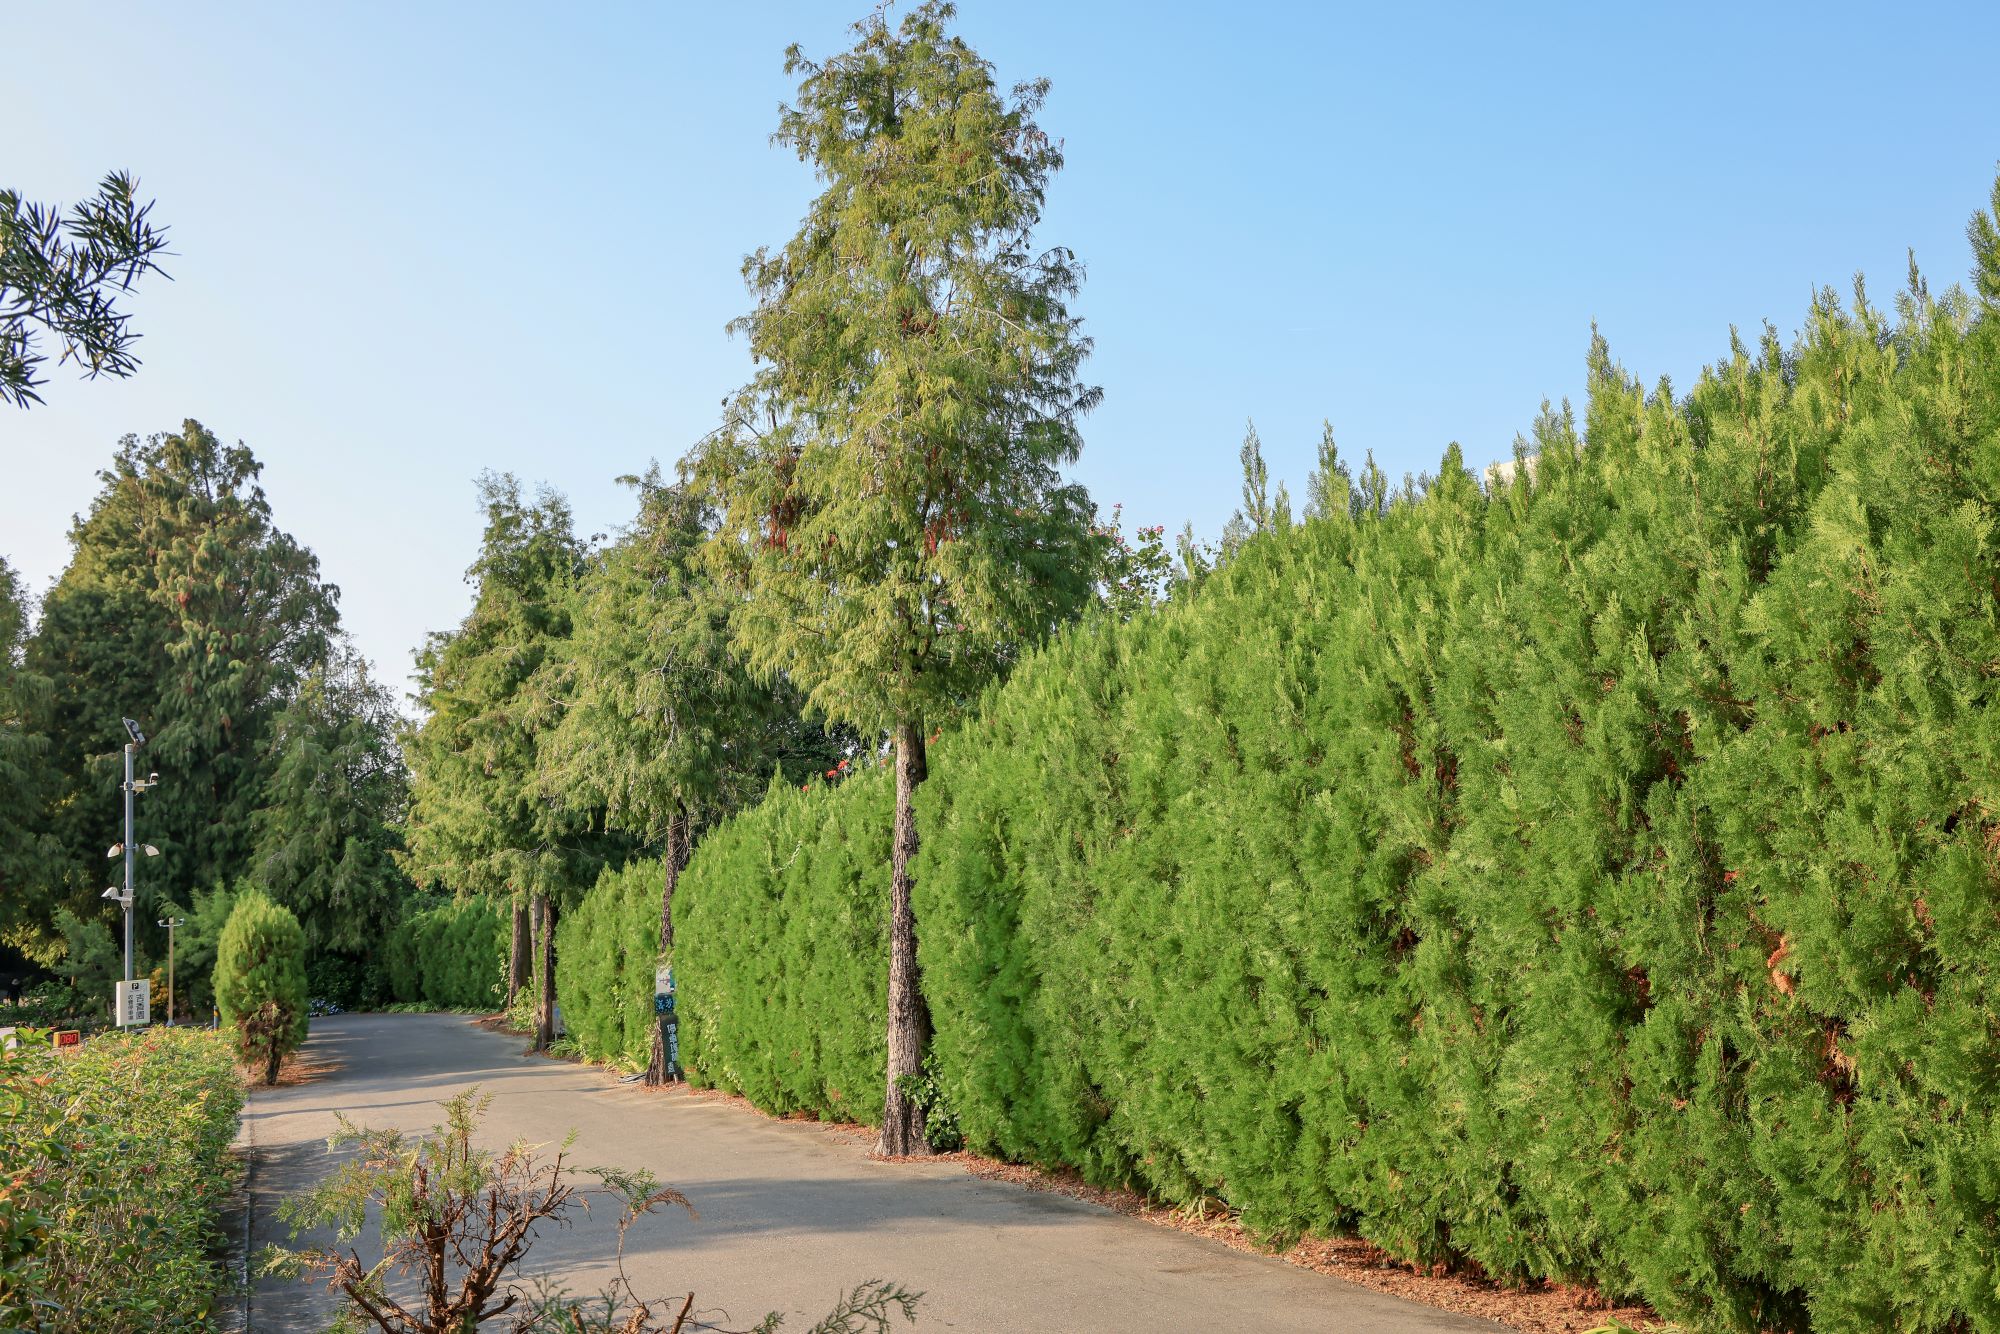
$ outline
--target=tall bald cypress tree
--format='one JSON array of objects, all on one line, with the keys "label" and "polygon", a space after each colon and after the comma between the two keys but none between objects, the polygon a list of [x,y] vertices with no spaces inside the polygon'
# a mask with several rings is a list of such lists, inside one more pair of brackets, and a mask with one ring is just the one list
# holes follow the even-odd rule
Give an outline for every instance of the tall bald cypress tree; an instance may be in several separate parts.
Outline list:
[{"label": "tall bald cypress tree", "polygon": [[760,367],[706,452],[702,470],[716,488],[724,523],[710,550],[748,593],[734,604],[733,630],[754,668],[798,682],[819,715],[893,737],[897,782],[891,882],[887,1108],[879,1147],[890,1155],[926,1151],[920,1116],[900,1081],[917,1075],[930,1026],[918,976],[910,864],[919,840],[910,798],[927,773],[925,735],[1041,635],[1086,604],[1099,557],[1086,494],[1061,476],[1080,451],[1078,420],[1099,398],[1078,376],[1089,346],[1068,306],[1082,273],[1070,250],[1036,248],[1031,236],[1062,151],[1034,120],[1048,84],[1032,81],[1003,96],[988,63],[948,29],[952,6],[927,2],[892,27],[882,10],[856,26],[854,47],[818,63],[792,47],[785,66],[801,83],[774,136],[815,170],[823,186],[791,242],[745,261],[756,308],[738,322]]},{"label": "tall bald cypress tree", "polygon": [[537,780],[538,752],[561,712],[551,658],[570,633],[573,589],[586,557],[565,499],[551,491],[529,500],[513,476],[488,474],[479,481],[487,520],[478,557],[466,576],[477,587],[473,608],[457,629],[433,634],[418,657],[419,703],[426,716],[404,739],[411,781],[403,867],[416,881],[462,893],[489,893],[535,904],[539,920],[541,1000],[536,1045],[544,1048],[554,1035],[553,938],[560,907],[596,877],[606,851],[599,812],[551,795]]},{"label": "tall bald cypress tree", "polygon": [[[555,650],[562,716],[538,754],[546,792],[582,809],[602,809],[605,825],[662,854],[658,948],[664,959],[673,945],[672,907],[675,887],[700,825],[761,795],[777,765],[808,771],[830,764],[833,744],[822,730],[800,721],[795,691],[758,684],[728,641],[728,600],[700,557],[713,517],[700,494],[685,485],[665,482],[656,469],[630,480],[639,493],[639,512],[629,529],[592,561],[574,600],[572,635]],[[665,1083],[667,1054],[657,1026],[646,1082]]]}]

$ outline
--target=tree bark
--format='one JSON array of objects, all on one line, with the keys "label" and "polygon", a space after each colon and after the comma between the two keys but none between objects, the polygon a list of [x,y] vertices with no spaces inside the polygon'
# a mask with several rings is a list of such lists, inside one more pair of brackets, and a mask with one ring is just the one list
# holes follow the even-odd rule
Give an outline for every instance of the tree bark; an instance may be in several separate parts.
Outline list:
[{"label": "tree bark", "polygon": [[917,956],[916,924],[911,900],[912,878],[910,867],[919,843],[912,803],[915,790],[927,777],[925,741],[919,721],[899,724],[895,732],[896,797],[892,851],[892,880],[887,1037],[887,1096],[878,1152],[888,1156],[929,1154],[921,1110],[899,1085],[899,1078],[920,1076],[923,1055],[930,1039],[930,1017],[921,990]]},{"label": "tree bark", "polygon": [[534,1051],[546,1052],[555,1036],[556,987],[555,982],[556,952],[555,937],[558,918],[557,903],[550,895],[539,895],[541,926],[539,969],[539,999],[537,1009]]},{"label": "tree bark", "polygon": [[[664,963],[668,962],[673,943],[672,904],[680,873],[684,868],[690,852],[689,823],[685,810],[678,810],[668,824],[666,862],[663,883],[658,957]],[[646,1086],[663,1086],[678,1076],[669,1068],[666,1038],[666,1015],[656,1016],[649,1062],[643,1081]]]},{"label": "tree bark", "polygon": [[512,935],[508,971],[508,981],[505,1008],[511,1009],[520,991],[527,983],[530,973],[531,953],[533,946],[528,902],[524,896],[515,895],[512,906]]}]

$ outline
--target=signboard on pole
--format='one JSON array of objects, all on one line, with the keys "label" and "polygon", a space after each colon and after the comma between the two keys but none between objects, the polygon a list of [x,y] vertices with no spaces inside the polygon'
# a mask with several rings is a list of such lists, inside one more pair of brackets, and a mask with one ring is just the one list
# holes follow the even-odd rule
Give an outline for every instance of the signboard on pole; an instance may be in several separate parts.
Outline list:
[{"label": "signboard on pole", "polygon": [[131,980],[116,983],[116,1022],[119,1027],[147,1025],[150,1021],[150,979]]}]

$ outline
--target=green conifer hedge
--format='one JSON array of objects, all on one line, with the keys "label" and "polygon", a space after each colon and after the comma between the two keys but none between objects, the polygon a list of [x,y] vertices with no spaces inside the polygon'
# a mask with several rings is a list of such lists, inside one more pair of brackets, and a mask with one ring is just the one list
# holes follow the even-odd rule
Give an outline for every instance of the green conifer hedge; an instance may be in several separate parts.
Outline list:
[{"label": "green conifer hedge", "polygon": [[[1271,1236],[1352,1230],[1407,1258],[1597,1285],[1706,1328],[2000,1329],[2000,644],[2000,244],[1974,230],[1983,272],[1978,298],[1906,293],[1895,317],[1821,293],[1796,344],[1737,345],[1686,394],[1634,382],[1594,343],[1585,416],[1544,410],[1525,467],[1483,489],[1452,448],[1431,485],[1392,495],[1373,474],[1327,517],[1257,536],[1194,592],[1128,623],[1088,622],[1033,656],[939,747],[919,804],[918,925],[940,1082],[972,1146],[1189,1201],[1217,1197]],[[677,968],[689,1070],[767,1106],[868,1119],[879,1113],[888,773],[880,769],[832,790],[785,790],[709,834],[676,895]]]},{"label": "green conifer hedge", "polygon": [[631,862],[618,871],[606,870],[582,900],[560,917],[557,929],[556,983],[567,1036],[577,1042],[587,1060],[643,1066],[650,1056],[655,1017],[654,999],[664,867],[656,862]]},{"label": "green conifer hedge", "polygon": [[674,903],[676,984],[682,1061],[691,1082],[738,1092],[776,1113],[806,1111],[829,1118],[879,1123],[884,1102],[887,919],[894,772],[886,766],[861,770],[832,790],[817,780],[804,791],[774,779],[769,796],[748,815],[723,823],[707,835],[678,884]]},{"label": "green conifer hedge", "polygon": [[491,896],[471,895],[461,898],[412,899],[405,907],[401,918],[387,938],[384,950],[390,987],[397,1002],[429,1005],[444,1009],[499,1009],[504,999],[505,972],[510,943],[511,921],[509,909]]}]

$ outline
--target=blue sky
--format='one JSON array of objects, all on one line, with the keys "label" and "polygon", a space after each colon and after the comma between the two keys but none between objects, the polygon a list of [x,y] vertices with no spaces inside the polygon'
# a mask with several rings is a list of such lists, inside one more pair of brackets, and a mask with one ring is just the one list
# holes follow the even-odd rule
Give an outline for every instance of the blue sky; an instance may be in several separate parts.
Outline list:
[{"label": "blue sky", "polygon": [[[1912,248],[1935,286],[1964,276],[1964,221],[1987,197],[2000,147],[1991,53],[2000,49],[2000,6],[1230,6],[964,0],[960,28],[1007,82],[1045,74],[1055,82],[1042,122],[1068,149],[1040,235],[1078,250],[1090,273],[1079,307],[1098,343],[1089,375],[1106,390],[1077,473],[1107,510],[1215,535],[1237,501],[1236,444],[1254,416],[1273,472],[1300,494],[1323,417],[1352,457],[1369,448],[1394,475],[1433,466],[1452,439],[1474,464],[1505,456],[1541,400],[1577,393],[1592,319],[1633,372],[1686,385],[1738,326],[1796,329],[1813,289],[1865,271],[1886,302]],[[172,277],[133,302],[146,365],[134,381],[85,384],[58,373],[43,408],[0,414],[0,551],[42,588],[66,560],[66,531],[120,434],[170,429],[189,415],[256,450],[279,521],[318,551],[361,648],[398,681],[424,633],[462,617],[479,524],[471,478],[492,467],[564,490],[584,532],[607,531],[630,512],[615,476],[679,456],[749,369],[723,324],[745,309],[741,256],[790,235],[813,186],[802,165],[770,145],[787,43],[836,50],[860,5],[105,5],[20,7],[8,18],[6,183],[39,200],[75,200],[111,167],[135,171],[173,235]]]}]

